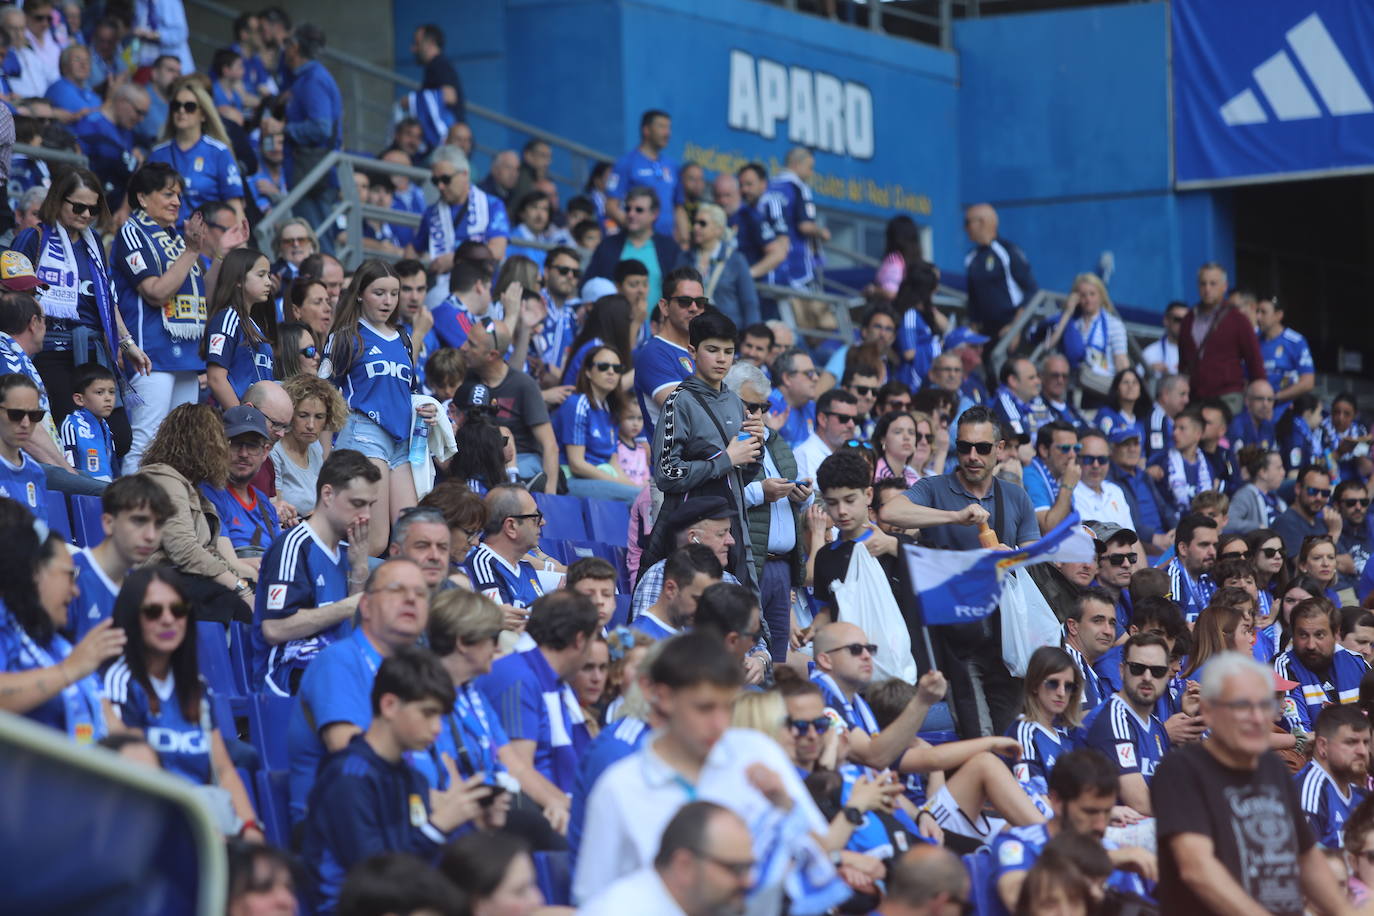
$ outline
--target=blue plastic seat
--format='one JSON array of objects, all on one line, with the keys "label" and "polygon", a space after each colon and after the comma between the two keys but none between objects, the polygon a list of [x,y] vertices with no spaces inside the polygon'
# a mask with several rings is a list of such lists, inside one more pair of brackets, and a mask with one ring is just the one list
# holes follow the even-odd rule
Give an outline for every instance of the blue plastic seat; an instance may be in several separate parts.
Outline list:
[{"label": "blue plastic seat", "polygon": [[622,594],[632,594],[633,588],[627,562],[627,551],[625,547],[615,546],[614,551],[614,558],[611,562],[617,570],[617,591]]},{"label": "blue plastic seat", "polygon": [[962,857],[963,863],[970,876],[970,901],[973,905],[973,912],[978,916],[1009,916],[996,891],[994,862],[989,847],[984,846],[976,851]]},{"label": "blue plastic seat", "polygon": [[289,756],[287,744],[287,730],[296,702],[295,698],[280,697],[272,694],[260,694],[253,698],[249,718],[250,739],[259,752],[267,770],[289,769]]},{"label": "blue plastic seat", "polygon": [[92,547],[100,543],[105,538],[101,521],[102,509],[100,497],[74,494],[70,499],[73,538],[76,544],[83,547]]},{"label": "blue plastic seat", "polygon": [[48,522],[50,529],[68,542],[72,542],[72,527],[65,495],[61,492],[53,490],[47,491]]},{"label": "blue plastic seat", "polygon": [[544,895],[546,903],[551,906],[568,906],[571,902],[571,877],[570,852],[537,852],[533,854],[537,882]]},{"label": "blue plastic seat", "polygon": [[540,538],[539,547],[541,551],[560,563],[567,565],[568,561],[566,544],[563,540],[545,536]]},{"label": "blue plastic seat", "polygon": [[226,698],[241,698],[245,695],[239,690],[233,672],[233,665],[229,654],[227,629],[223,624],[213,621],[197,621],[197,654],[202,677],[215,693]]},{"label": "blue plastic seat", "polygon": [[567,557],[566,563],[570,565],[582,559],[593,557],[599,557],[613,562],[614,554],[608,545],[604,545],[597,542],[585,540],[574,540],[565,542],[566,553]]},{"label": "blue plastic seat", "polygon": [[243,696],[251,696],[255,691],[250,683],[252,668],[251,628],[249,624],[236,621],[229,625],[229,646],[232,671],[237,684]]},{"label": "blue plastic seat", "polygon": [[272,844],[283,849],[290,848],[291,833],[289,807],[288,772],[283,770],[271,770],[263,769],[256,772],[254,781],[257,797],[257,811],[265,834]]},{"label": "blue plastic seat", "polygon": [[567,495],[553,495],[542,493],[534,493],[534,498],[539,509],[543,512],[546,521],[541,536],[560,540],[581,541],[591,540],[584,512],[583,501],[579,498]]},{"label": "blue plastic seat", "polygon": [[632,601],[632,596],[628,594],[618,594],[616,597],[616,608],[609,625],[612,629],[627,623]]},{"label": "blue plastic seat", "polygon": [[623,545],[627,542],[630,522],[630,504],[618,501],[590,499],[587,502],[587,519],[593,540],[610,545]]}]

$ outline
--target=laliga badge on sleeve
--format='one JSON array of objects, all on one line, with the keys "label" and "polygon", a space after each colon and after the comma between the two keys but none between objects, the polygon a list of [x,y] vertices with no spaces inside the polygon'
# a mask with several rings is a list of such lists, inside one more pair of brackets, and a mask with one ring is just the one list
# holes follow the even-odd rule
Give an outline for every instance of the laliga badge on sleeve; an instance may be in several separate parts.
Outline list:
[{"label": "laliga badge on sleeve", "polygon": [[409,815],[412,826],[417,827],[422,827],[427,821],[427,813],[422,799],[419,794],[411,794],[409,797]]}]

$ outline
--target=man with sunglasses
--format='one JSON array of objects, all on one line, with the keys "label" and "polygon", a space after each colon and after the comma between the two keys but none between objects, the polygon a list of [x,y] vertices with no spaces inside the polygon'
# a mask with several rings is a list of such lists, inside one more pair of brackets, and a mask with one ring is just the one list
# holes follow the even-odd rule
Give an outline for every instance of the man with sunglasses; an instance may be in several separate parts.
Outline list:
[{"label": "man with sunglasses", "polygon": [[1000,420],[1010,425],[1017,434],[1034,438],[1040,427],[1052,420],[1052,414],[1041,396],[1042,383],[1035,365],[1030,360],[1022,358],[1012,358],[1005,363],[999,375],[1000,386],[992,403]]},{"label": "man with sunglasses", "polygon": [[1299,468],[1293,502],[1278,518],[1272,527],[1282,539],[1286,557],[1298,557],[1304,538],[1312,536],[1329,536],[1338,543],[1343,533],[1343,518],[1338,509],[1328,503],[1332,494],[1330,472],[1322,465],[1312,464]]},{"label": "man with sunglasses", "polygon": [[[1041,533],[1048,532],[1067,517],[1073,507],[1075,490],[1083,473],[1078,461],[1079,447],[1077,432],[1071,424],[1062,420],[1053,420],[1042,425],[1035,434],[1036,454],[1023,474],[1025,490],[1031,501]],[[1096,518],[1089,515],[1084,518]]]},{"label": "man with sunglasses", "polygon": [[[623,231],[606,237],[597,246],[588,262],[586,273],[587,279],[599,277],[613,279],[616,265],[623,260],[638,260],[647,267],[649,278],[648,303],[655,303],[669,295],[667,276],[682,259],[681,252],[671,235],[673,218],[670,192],[666,206],[667,222],[665,230],[657,227],[664,206],[653,188],[641,185],[630,189],[625,199],[623,211]],[[608,212],[612,209],[608,197]]]},{"label": "man with sunglasses", "polygon": [[1089,714],[1084,723],[1085,743],[1116,762],[1118,773],[1118,789],[1121,802],[1143,815],[1150,816],[1153,812],[1149,787],[1158,765],[1172,745],[1168,733],[1154,711],[1169,678],[1169,648],[1164,638],[1150,634],[1137,634],[1130,637],[1123,646],[1121,670],[1122,688]]},{"label": "man with sunglasses", "polygon": [[847,441],[857,436],[857,425],[860,419],[857,398],[844,388],[833,388],[823,393],[815,403],[816,411],[816,422],[814,430],[795,449],[798,479],[815,481],[821,463]]},{"label": "man with sunglasses", "polygon": [[871,439],[877,420],[873,410],[881,380],[879,370],[870,364],[856,363],[844,372],[841,380],[840,387],[855,397],[858,417],[855,429],[855,436],[866,441]]},{"label": "man with sunglasses", "polygon": [[652,440],[664,403],[680,384],[693,376],[696,368],[690,345],[690,327],[693,320],[704,312],[710,304],[704,293],[702,276],[694,267],[681,266],[669,272],[663,281],[664,298],[656,304],[662,318],[656,334],[632,355],[636,372],[634,386],[645,420],[645,433]]},{"label": "man with sunglasses", "polygon": [[544,519],[529,491],[520,484],[504,484],[492,488],[484,498],[488,516],[482,541],[467,559],[466,566],[473,589],[501,605],[505,611],[506,630],[523,637],[529,609],[545,592],[533,567],[526,558],[527,553],[538,545]]},{"label": "man with sunglasses", "polygon": [[465,241],[481,242],[487,245],[492,256],[498,260],[504,257],[510,230],[509,220],[504,203],[498,198],[471,184],[469,158],[455,146],[442,145],[434,153],[430,162],[431,179],[438,192],[438,199],[423,213],[421,223],[405,253],[406,257],[424,260],[434,277],[434,284],[428,295],[428,303],[432,308],[441,303],[450,290],[450,273],[455,265],[457,248]]},{"label": "man with sunglasses", "polygon": [[1118,485],[1106,480],[1111,460],[1106,436],[1096,429],[1088,429],[1081,434],[1076,460],[1081,470],[1081,479],[1073,489],[1072,507],[1083,519],[1112,524],[1122,530],[1131,530],[1131,544],[1135,542],[1130,506],[1125,493]]},{"label": "man with sunglasses", "polygon": [[1175,300],[1167,305],[1162,318],[1164,336],[1144,348],[1142,355],[1144,360],[1152,372],[1161,376],[1178,372],[1178,329],[1189,310],[1185,303]]},{"label": "man with sunglasses", "polygon": [[1093,531],[1098,550],[1097,563],[1097,573],[1092,585],[1103,590],[1112,597],[1116,611],[1117,630],[1121,634],[1125,634],[1131,621],[1132,604],[1129,587],[1132,576],[1139,566],[1142,554],[1138,537],[1133,530],[1115,521],[1089,521],[1088,527]]},{"label": "man with sunglasses", "polygon": [[1354,587],[1364,572],[1368,559],[1374,551],[1374,531],[1371,527],[1368,516],[1370,500],[1368,487],[1359,479],[1342,481],[1334,490],[1333,501],[1342,517],[1341,533],[1337,543],[1337,568],[1340,575],[1339,588]]},{"label": "man with sunglasses", "polygon": [[581,258],[574,249],[564,246],[551,250],[545,258],[543,272],[544,289],[542,293],[547,312],[541,331],[532,338],[531,345],[532,351],[542,363],[541,388],[561,385],[572,342],[577,332],[576,310],[580,302],[577,296],[577,289],[581,276]]}]

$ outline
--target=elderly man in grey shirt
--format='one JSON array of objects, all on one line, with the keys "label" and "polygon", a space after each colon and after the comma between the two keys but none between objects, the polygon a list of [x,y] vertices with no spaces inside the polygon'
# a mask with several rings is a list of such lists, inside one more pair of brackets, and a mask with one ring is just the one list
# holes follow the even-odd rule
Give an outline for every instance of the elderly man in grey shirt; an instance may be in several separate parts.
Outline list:
[{"label": "elderly man in grey shirt", "polygon": [[[942,524],[922,527],[923,514],[931,509],[955,512],[976,510],[978,523],[987,519],[1004,547],[1023,546],[1036,541],[1040,534],[1031,501],[1023,488],[995,478],[995,452],[999,435],[997,418],[986,406],[973,405],[959,417],[956,434],[957,470],[953,473],[920,479],[906,492],[907,500],[891,499],[881,511],[884,522],[906,528],[921,527],[920,543],[939,549],[966,550],[979,549],[978,529],[968,525]],[[979,622],[939,627],[932,634],[941,666],[950,682],[950,693],[962,738],[1004,734],[1019,709],[1020,683],[1009,676],[1001,656],[999,611]],[[919,595],[922,583],[914,582],[913,589]]]}]

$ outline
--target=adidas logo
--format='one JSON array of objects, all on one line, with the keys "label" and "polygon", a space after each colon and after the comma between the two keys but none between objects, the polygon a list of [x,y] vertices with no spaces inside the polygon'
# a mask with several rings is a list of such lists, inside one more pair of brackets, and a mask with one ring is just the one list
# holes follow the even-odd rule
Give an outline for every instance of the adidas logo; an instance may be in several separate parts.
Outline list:
[{"label": "adidas logo", "polygon": [[381,355],[382,352],[379,346],[373,345],[368,352],[368,356],[375,355]]},{"label": "adidas logo", "polygon": [[317,587],[323,587],[327,584],[325,578],[322,574],[318,575],[315,583]]},{"label": "adidas logo", "polygon": [[[1322,109],[1299,74],[1299,64],[1331,116],[1340,117],[1374,112],[1374,105],[1317,13],[1314,12],[1286,32],[1287,42],[1297,60],[1297,66],[1286,49],[1282,48],[1252,71],[1256,83],[1277,120],[1288,121],[1323,117]],[[1223,121],[1230,127],[1266,123],[1270,119],[1256,93],[1249,87],[1231,98],[1219,110]]]}]

